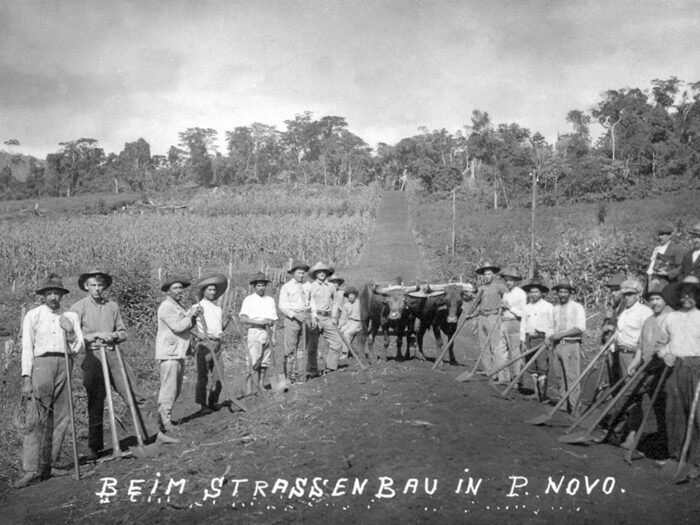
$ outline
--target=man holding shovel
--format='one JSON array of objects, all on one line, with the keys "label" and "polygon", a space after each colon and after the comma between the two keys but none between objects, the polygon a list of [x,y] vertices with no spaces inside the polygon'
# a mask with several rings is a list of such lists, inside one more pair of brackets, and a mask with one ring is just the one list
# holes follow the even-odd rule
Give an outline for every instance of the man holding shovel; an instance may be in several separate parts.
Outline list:
[{"label": "man holding shovel", "polygon": [[[271,358],[271,347],[276,346],[276,323],[278,319],[274,298],[265,295],[267,285],[271,282],[264,273],[260,272],[249,283],[255,288],[253,293],[244,298],[239,315],[242,322],[248,326],[247,341],[247,348],[252,368],[256,375],[256,379],[260,388],[263,388]],[[286,383],[284,375],[277,371],[278,375],[277,380]]]},{"label": "man holding shovel", "polygon": [[[527,302],[527,295],[521,288],[516,285],[522,278],[518,270],[513,266],[508,266],[500,272],[508,290],[503,296],[501,303],[502,316],[496,353],[498,357],[496,367],[501,368],[508,360],[512,360],[520,356],[520,324],[524,308]],[[514,377],[518,375],[523,365],[522,360],[514,361],[510,369],[506,368],[498,373],[498,383],[509,383],[511,379],[511,371]]]},{"label": "man holding shovel", "polygon": [[[550,290],[540,278],[534,278],[521,288],[528,294],[529,302],[523,309],[523,316],[520,328],[520,336],[521,354],[541,344],[549,345],[551,336],[554,331],[553,305],[542,298]],[[533,365],[531,375],[536,398],[543,404],[547,399],[547,378],[549,367],[549,349],[539,353]]]},{"label": "man holding shovel", "polygon": [[[90,452],[84,459],[92,462],[99,458],[104,445],[103,430],[103,416],[107,385],[111,385],[127,403],[130,389],[144,425],[144,433],[145,437],[158,435],[157,422],[151,417],[144,418],[144,409],[147,401],[138,388],[132,370],[124,363],[128,384],[124,382],[115,350],[116,345],[125,341],[127,336],[125,326],[117,303],[104,297],[104,291],[110,287],[113,281],[112,276],[98,269],[92,269],[79,276],[78,283],[79,288],[87,292],[86,297],[75,303],[70,309],[79,316],[85,346],[86,354],[82,364],[83,381],[87,394],[88,424],[88,445]],[[109,377],[105,379],[101,359],[103,349],[109,372]],[[158,440],[163,443],[173,441],[162,434]],[[141,421],[133,421],[134,428],[141,425]]]},{"label": "man holding shovel", "polygon": [[305,374],[315,375],[318,370],[310,367],[312,359],[306,359],[306,370],[300,370],[300,364],[307,353],[307,348],[304,348],[307,326],[305,326],[309,319],[309,311],[308,286],[305,282],[306,272],[309,270],[309,266],[300,261],[294,261],[288,273],[293,277],[280,288],[278,305],[280,310],[285,317],[284,322],[284,367],[286,377],[290,380],[297,380]]},{"label": "man holding shovel", "polygon": [[503,283],[495,281],[495,277],[501,269],[493,263],[487,260],[482,267],[476,269],[476,273],[482,276],[482,284],[479,289],[478,303],[474,306],[478,315],[477,330],[480,348],[487,349],[482,351],[484,356],[483,369],[480,373],[488,376],[497,368],[496,364],[498,360],[496,355],[499,336],[499,332],[496,326],[500,319],[501,302],[508,289]]},{"label": "man holding shovel", "polygon": [[698,417],[697,391],[700,387],[700,311],[697,307],[700,303],[700,286],[696,277],[688,276],[673,290],[671,301],[679,310],[669,313],[661,323],[661,331],[659,356],[673,369],[666,384],[666,412],[668,445],[670,457],[690,466],[687,477],[692,479],[700,476],[700,421]]},{"label": "man holding shovel", "polygon": [[66,354],[77,354],[83,347],[83,337],[77,316],[71,312],[62,312],[60,305],[63,296],[69,292],[63,285],[61,277],[51,273],[35,292],[43,297],[43,304],[30,310],[24,317],[22,332],[22,356],[21,361],[22,381],[21,394],[29,412],[32,403],[37,416],[36,422],[23,435],[23,475],[14,484],[14,488],[22,488],[53,476],[68,475],[69,471],[52,467],[58,461],[66,431],[71,418],[69,398],[72,394],[69,388],[70,364],[66,365]]},{"label": "man holding shovel", "polygon": [[613,366],[615,378],[625,377],[638,349],[643,323],[654,314],[651,309],[639,301],[642,290],[641,284],[636,279],[628,279],[622,283],[620,290],[623,296],[624,308],[617,317],[617,338],[613,350]]}]

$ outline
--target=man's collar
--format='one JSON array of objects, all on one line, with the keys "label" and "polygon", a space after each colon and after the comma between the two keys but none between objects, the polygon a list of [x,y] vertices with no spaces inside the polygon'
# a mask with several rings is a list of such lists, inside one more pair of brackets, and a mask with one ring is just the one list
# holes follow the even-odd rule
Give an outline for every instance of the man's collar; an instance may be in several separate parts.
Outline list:
[{"label": "man's collar", "polygon": [[103,305],[107,303],[108,302],[106,298],[102,297],[101,296],[101,301],[99,301],[95,300],[92,296],[88,294],[87,296],[94,304],[99,305]]}]

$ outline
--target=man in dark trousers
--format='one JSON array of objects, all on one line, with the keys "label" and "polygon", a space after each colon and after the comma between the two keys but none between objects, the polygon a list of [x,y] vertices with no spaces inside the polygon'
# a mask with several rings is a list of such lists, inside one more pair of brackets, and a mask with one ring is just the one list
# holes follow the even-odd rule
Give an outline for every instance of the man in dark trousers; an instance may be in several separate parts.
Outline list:
[{"label": "man in dark trousers", "polygon": [[694,276],[700,279],[700,223],[697,223],[687,231],[691,237],[692,247],[683,257],[680,269],[679,276],[680,280],[688,276]]}]

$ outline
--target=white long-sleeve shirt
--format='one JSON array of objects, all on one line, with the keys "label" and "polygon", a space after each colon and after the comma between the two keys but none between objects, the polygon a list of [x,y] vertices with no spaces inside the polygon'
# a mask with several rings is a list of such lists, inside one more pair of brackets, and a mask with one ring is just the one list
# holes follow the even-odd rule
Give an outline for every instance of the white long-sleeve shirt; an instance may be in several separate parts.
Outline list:
[{"label": "white long-sleeve shirt", "polygon": [[[223,331],[223,313],[222,308],[206,298],[203,298],[198,304],[203,308],[203,315],[197,318],[197,329],[200,333],[213,338],[220,338]],[[203,324],[205,323],[207,328],[205,331]],[[202,321],[202,317],[204,318],[204,323]]]},{"label": "white long-sleeve shirt", "polygon": [[309,283],[300,283],[294,279],[290,279],[280,288],[278,305],[281,312],[288,317],[294,317],[296,314],[303,313],[309,310]]},{"label": "white long-sleeve shirt", "polygon": [[645,320],[653,315],[653,311],[648,306],[644,305],[637,301],[630,307],[625,309],[618,315],[617,322],[617,340],[615,344],[629,348],[636,348],[640,341],[642,326]]},{"label": "white long-sleeve shirt", "polygon": [[[74,312],[69,312],[56,313],[44,304],[28,311],[23,321],[22,336],[22,355],[21,364],[22,376],[31,376],[34,362],[34,358],[49,353],[77,353],[84,348],[83,336],[78,315]],[[74,342],[67,342],[65,332],[61,327],[59,321],[62,314],[71,321],[76,338]]]},{"label": "white long-sleeve shirt", "polygon": [[502,319],[507,320],[522,319],[524,306],[527,304],[527,293],[517,286],[503,295],[503,301],[510,307],[502,312]]},{"label": "white long-sleeve shirt", "polygon": [[553,335],[554,327],[553,305],[544,299],[540,299],[535,303],[527,303],[523,309],[523,316],[520,327],[520,341],[525,342],[527,334],[533,334],[536,332],[543,332],[545,337]]}]

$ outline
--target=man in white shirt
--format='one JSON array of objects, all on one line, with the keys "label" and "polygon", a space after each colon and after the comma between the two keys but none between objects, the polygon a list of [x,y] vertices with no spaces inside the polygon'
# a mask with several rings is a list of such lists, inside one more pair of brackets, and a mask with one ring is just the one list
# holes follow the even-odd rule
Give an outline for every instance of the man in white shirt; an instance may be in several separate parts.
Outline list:
[{"label": "man in white shirt", "polygon": [[[254,292],[244,299],[241,308],[239,315],[242,322],[248,325],[247,342],[247,347],[252,369],[255,373],[259,386],[263,388],[271,356],[270,346],[276,346],[276,322],[278,318],[273,297],[265,295],[267,285],[271,282],[264,273],[260,272],[249,283],[254,287]],[[250,385],[247,390],[251,390]]]},{"label": "man in white shirt", "polygon": [[[196,327],[193,333],[196,338],[195,349],[195,358],[197,365],[197,381],[195,389],[195,402],[201,406],[200,413],[206,415],[217,409],[217,402],[222,389],[222,379],[219,374],[223,374],[223,366],[221,340],[224,328],[223,311],[215,302],[226,291],[228,284],[226,276],[219,273],[203,276],[194,286],[194,292],[199,300],[198,304],[202,309],[202,313],[197,318]],[[219,365],[218,370],[214,363],[214,357]]]},{"label": "man in white shirt", "polygon": [[[579,303],[571,299],[575,289],[571,280],[566,278],[559,281],[552,289],[557,293],[559,303],[553,307],[554,325],[554,332],[551,337],[553,345],[554,366],[557,382],[556,389],[559,396],[563,397],[580,375],[580,357],[582,336],[586,328],[586,319],[584,307]],[[573,415],[577,410],[581,389],[579,384],[570,394],[567,403],[567,411]]]},{"label": "man in white shirt", "polygon": [[[280,288],[278,306],[284,317],[283,349],[284,353],[284,368],[286,378],[293,381],[298,380],[306,375],[316,375],[318,370],[311,366],[317,360],[307,355],[306,364],[306,370],[299,369],[308,351],[308,341],[303,341],[303,334],[309,330],[310,314],[308,291],[308,285],[305,281],[306,273],[310,267],[301,261],[294,261],[288,273],[293,277]],[[307,348],[302,346],[307,342]]]},{"label": "man in white shirt", "polygon": [[[544,294],[548,293],[549,289],[540,278],[534,278],[521,288],[528,294],[529,302],[523,307],[523,315],[520,328],[520,336],[521,354],[541,344],[549,345],[551,336],[554,330],[553,305],[543,299]],[[540,353],[532,366],[531,375],[536,398],[543,403],[547,401],[547,376],[549,368],[549,349]]]},{"label": "man in white shirt", "polygon": [[68,379],[65,354],[73,355],[83,349],[84,344],[79,319],[76,313],[62,311],[61,300],[69,291],[64,287],[60,276],[52,273],[35,292],[43,297],[44,304],[30,310],[24,317],[22,329],[22,355],[21,362],[22,382],[21,393],[23,400],[34,405],[37,416],[37,422],[23,434],[23,476],[14,483],[14,488],[22,488],[52,476],[67,475],[69,471],[52,467],[59,459],[63,441],[70,421]]},{"label": "man in white shirt", "polygon": [[613,366],[616,370],[615,377],[622,377],[626,376],[638,348],[640,342],[642,327],[645,321],[653,315],[653,311],[639,301],[642,288],[639,282],[633,279],[628,279],[621,284],[621,291],[625,308],[619,314],[617,318],[617,338],[614,344]]},{"label": "man in white shirt", "polygon": [[[496,346],[494,367],[501,368],[507,361],[520,357],[520,324],[523,313],[523,309],[527,302],[527,293],[515,284],[523,278],[514,266],[509,266],[499,272],[508,290],[503,296],[500,306],[502,311],[499,332],[499,340]],[[511,381],[511,372],[514,376],[520,373],[523,361],[519,360],[509,367],[499,372],[497,378],[499,383],[506,383]]]}]

